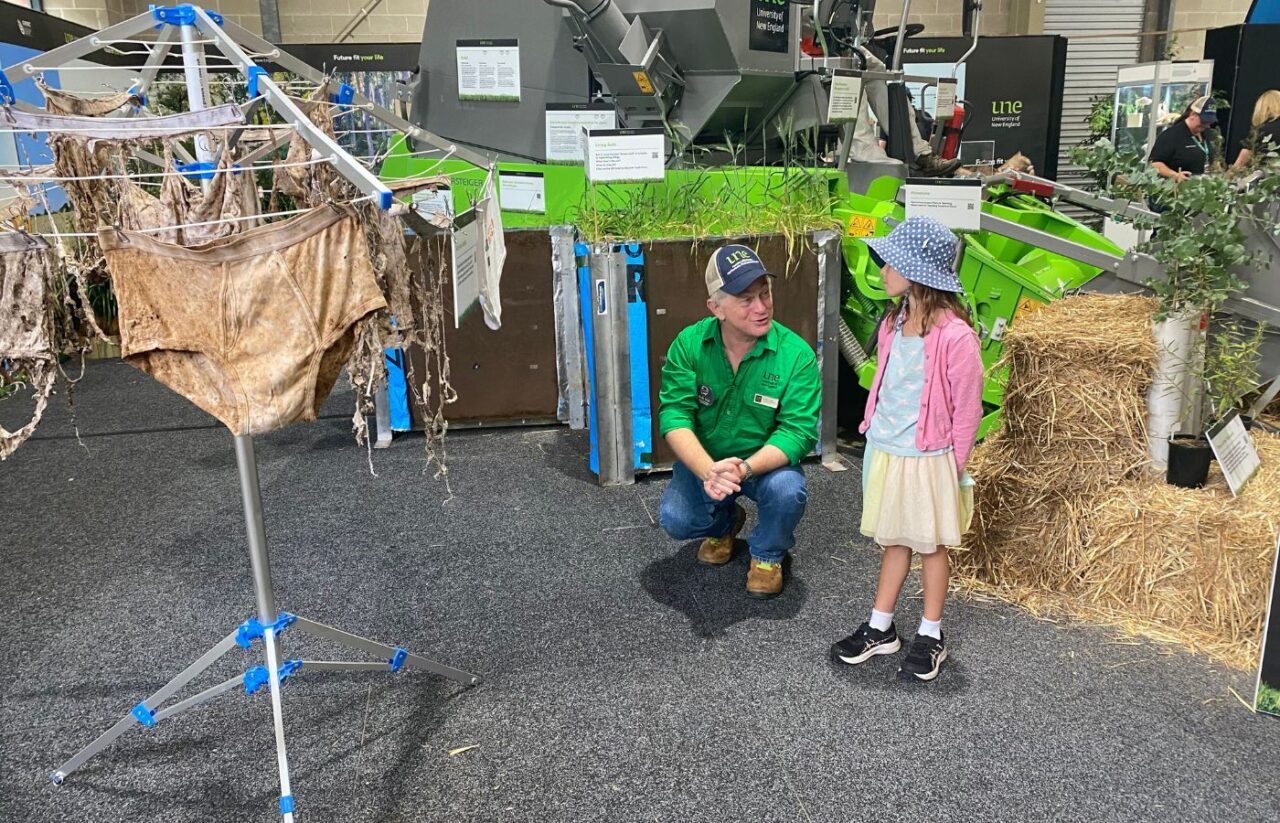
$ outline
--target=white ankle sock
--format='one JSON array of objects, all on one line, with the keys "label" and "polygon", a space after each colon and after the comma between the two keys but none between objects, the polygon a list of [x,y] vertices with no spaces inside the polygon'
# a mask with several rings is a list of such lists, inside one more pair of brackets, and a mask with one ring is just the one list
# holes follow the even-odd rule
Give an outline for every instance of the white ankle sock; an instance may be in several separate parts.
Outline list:
[{"label": "white ankle sock", "polygon": [[941,621],[932,621],[922,618],[918,631],[918,634],[926,635],[935,639],[941,640],[941,629],[940,627]]},{"label": "white ankle sock", "polygon": [[879,611],[873,608],[869,622],[870,626],[875,630],[883,632],[888,630],[892,624],[893,618],[893,612],[887,613]]}]

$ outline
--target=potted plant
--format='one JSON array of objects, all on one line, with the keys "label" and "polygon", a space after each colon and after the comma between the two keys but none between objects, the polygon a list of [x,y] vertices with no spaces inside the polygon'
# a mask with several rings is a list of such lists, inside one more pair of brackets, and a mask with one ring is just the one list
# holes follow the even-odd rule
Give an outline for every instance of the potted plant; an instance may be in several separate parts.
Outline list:
[{"label": "potted plant", "polygon": [[[1160,212],[1138,226],[1152,230],[1149,238],[1136,249],[1159,261],[1167,276],[1146,283],[1160,301],[1156,332],[1160,343],[1156,377],[1148,399],[1151,457],[1156,466],[1171,461],[1169,446],[1172,441],[1180,463],[1188,450],[1195,467],[1191,482],[1203,482],[1211,455],[1203,435],[1219,409],[1206,405],[1206,379],[1209,375],[1206,344],[1208,328],[1227,300],[1248,287],[1237,272],[1268,263],[1269,254],[1249,244],[1245,230],[1250,225],[1277,236],[1280,230],[1264,208],[1280,197],[1280,164],[1274,163],[1247,187],[1226,176],[1213,174],[1195,176],[1180,182],[1160,177],[1144,159],[1118,151],[1105,139],[1093,146],[1073,152],[1073,160],[1094,172],[1110,196],[1151,202]],[[1216,351],[1234,358],[1230,366],[1223,360],[1217,360],[1217,397],[1229,398],[1237,380],[1242,380],[1244,357],[1239,345],[1222,343]],[[1173,435],[1188,435],[1173,442]]]}]

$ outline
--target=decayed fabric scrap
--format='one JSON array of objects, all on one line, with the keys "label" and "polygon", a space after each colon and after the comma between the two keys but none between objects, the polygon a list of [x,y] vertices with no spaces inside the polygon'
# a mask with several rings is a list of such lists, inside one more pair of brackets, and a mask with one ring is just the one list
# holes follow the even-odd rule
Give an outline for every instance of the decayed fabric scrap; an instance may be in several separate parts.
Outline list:
[{"label": "decayed fabric scrap", "polygon": [[0,426],[0,460],[7,459],[35,430],[43,416],[58,373],[58,348],[56,343],[59,321],[59,287],[52,253],[45,241],[20,233],[0,233],[0,385],[24,384],[32,389],[35,405],[33,415],[28,423],[11,433]]},{"label": "decayed fabric scrap", "polygon": [[[387,303],[387,309],[367,319],[357,331],[356,347],[347,369],[358,401],[352,419],[357,442],[368,443],[367,415],[374,413],[373,394],[387,383],[385,350],[418,345],[426,352],[430,376],[406,375],[416,401],[422,403],[423,394],[430,396],[432,383],[438,384],[446,403],[456,398],[448,381],[448,362],[444,337],[442,272],[419,272],[417,279],[408,262],[404,223],[397,210],[384,210],[364,199],[357,206],[370,250],[373,271]],[[276,174],[276,188],[302,205],[316,206],[334,200],[358,199],[361,193],[326,163],[287,167]],[[327,103],[328,86],[320,86],[300,106],[315,126],[333,137],[332,107]],[[427,426],[429,458],[443,460],[444,420],[442,411]],[[447,178],[433,177],[387,183],[399,195],[447,183]],[[311,157],[312,149],[299,135],[293,136],[285,163],[302,163]],[[444,264],[438,256],[432,256],[429,265]]]},{"label": "decayed fabric scrap", "polygon": [[117,112],[127,106],[142,106],[142,99],[132,92],[118,92],[113,94],[90,97],[79,95],[48,86],[41,78],[36,78],[36,85],[45,98],[47,111],[55,114],[100,117]]},{"label": "decayed fabric scrap", "polygon": [[314,419],[352,351],[357,325],[386,305],[373,276],[363,235],[353,210],[345,206],[328,206],[282,221],[196,246],[169,245],[148,235],[105,228],[97,236],[107,256],[120,307],[122,356],[128,361],[222,421],[235,435],[258,434]]}]

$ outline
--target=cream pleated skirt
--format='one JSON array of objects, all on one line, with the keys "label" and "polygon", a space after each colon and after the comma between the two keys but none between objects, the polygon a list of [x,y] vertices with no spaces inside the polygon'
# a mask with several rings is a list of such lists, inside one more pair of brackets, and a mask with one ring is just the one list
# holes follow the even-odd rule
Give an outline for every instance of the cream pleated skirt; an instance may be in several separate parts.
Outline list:
[{"label": "cream pleated skirt", "polygon": [[873,539],[882,547],[902,545],[922,554],[934,553],[938,546],[958,546],[971,523],[973,512],[973,483],[966,473],[962,479],[958,474],[953,453],[913,457],[898,456],[878,450],[868,443],[864,452],[862,534]]}]

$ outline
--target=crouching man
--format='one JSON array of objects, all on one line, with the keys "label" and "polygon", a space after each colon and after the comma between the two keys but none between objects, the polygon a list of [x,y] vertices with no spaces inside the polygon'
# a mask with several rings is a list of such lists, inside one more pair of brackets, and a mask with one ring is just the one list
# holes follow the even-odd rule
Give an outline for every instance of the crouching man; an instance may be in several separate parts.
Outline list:
[{"label": "crouching man", "polygon": [[751,559],[746,585],[748,595],[759,598],[776,597],[784,587],[782,561],[794,544],[794,531],[804,513],[807,499],[804,473],[798,462],[816,445],[820,394],[820,375],[814,351],[801,337],[773,320],[772,276],[751,249],[741,245],[726,245],[713,254],[706,271],[709,317],[684,329],[671,344],[662,372],[659,406],[659,429],[678,457],[661,505],[660,523],[674,540],[703,539],[697,557],[702,564],[722,565],[731,561],[736,534],[742,529],[746,514],[737,498],[745,495],[757,504],[758,522],[748,537]]}]

